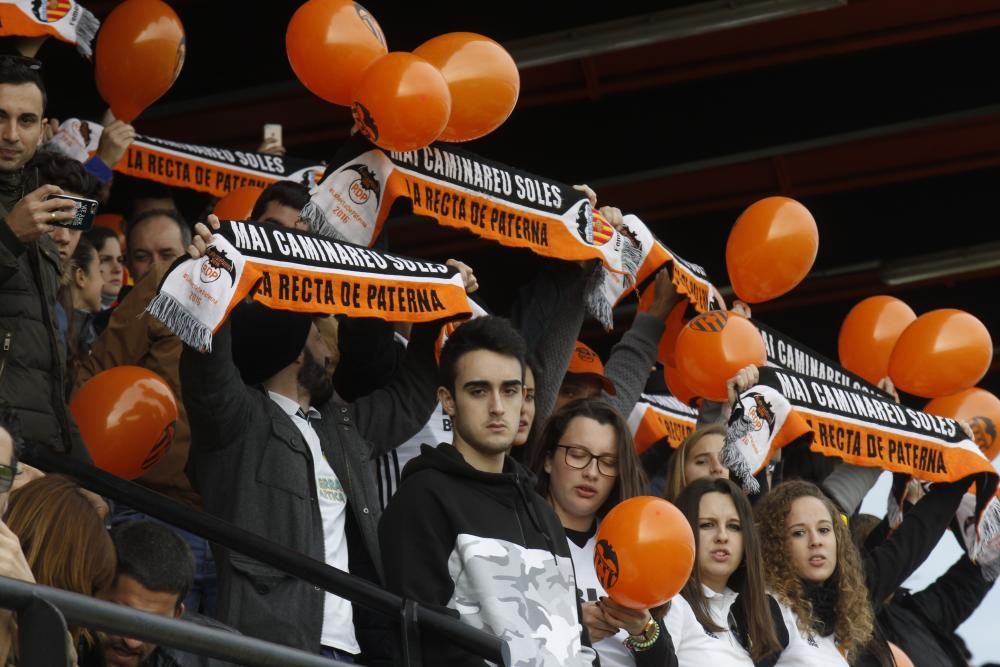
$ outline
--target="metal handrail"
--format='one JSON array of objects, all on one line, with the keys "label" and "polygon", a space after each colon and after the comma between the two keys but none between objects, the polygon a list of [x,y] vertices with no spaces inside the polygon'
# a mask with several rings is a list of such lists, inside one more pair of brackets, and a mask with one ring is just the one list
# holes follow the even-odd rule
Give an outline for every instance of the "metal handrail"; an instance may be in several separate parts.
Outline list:
[{"label": "metal handrail", "polygon": [[[399,618],[407,601],[368,581],[266,539],[207,513],[197,511],[162,495],[51,450],[45,446],[25,445],[21,457],[23,461],[44,471],[65,474],[73,477],[85,488],[217,544],[246,555],[357,604],[395,619]],[[506,641],[470,626],[451,616],[416,603],[414,617],[424,635],[429,630],[439,637],[502,667],[510,665],[510,651]]]},{"label": "metal handrail", "polygon": [[[59,610],[68,623],[219,659],[250,667],[328,667],[348,664],[324,658],[303,651],[230,632],[198,625],[187,621],[171,619],[63,590],[0,576],[0,608],[16,610],[26,607],[36,599],[42,599]],[[49,637],[47,641],[58,641],[57,637]]]}]

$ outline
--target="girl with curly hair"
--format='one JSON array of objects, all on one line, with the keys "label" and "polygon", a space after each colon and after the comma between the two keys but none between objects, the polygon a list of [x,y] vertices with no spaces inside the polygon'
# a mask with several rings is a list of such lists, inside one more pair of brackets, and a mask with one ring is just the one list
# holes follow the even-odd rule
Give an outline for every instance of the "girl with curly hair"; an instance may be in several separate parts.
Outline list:
[{"label": "girl with curly hair", "polygon": [[775,624],[781,620],[778,604],[766,595],[759,542],[749,501],[740,488],[726,478],[701,478],[690,483],[676,500],[677,506],[686,517],[695,536],[696,554],[695,567],[681,594],[673,599],[665,622],[674,644],[679,666],[711,664],[720,667],[749,667],[782,650]]},{"label": "girl with curly hair", "polygon": [[873,619],[899,585],[915,571],[931,552],[952,518],[971,479],[936,485],[889,539],[862,559],[853,543],[843,515],[815,484],[792,480],[776,486],[755,508],[762,550],[765,580],[772,595],[777,599],[789,638],[776,662],[777,666],[844,666],[864,660],[869,664],[894,665],[885,640],[879,636]]}]

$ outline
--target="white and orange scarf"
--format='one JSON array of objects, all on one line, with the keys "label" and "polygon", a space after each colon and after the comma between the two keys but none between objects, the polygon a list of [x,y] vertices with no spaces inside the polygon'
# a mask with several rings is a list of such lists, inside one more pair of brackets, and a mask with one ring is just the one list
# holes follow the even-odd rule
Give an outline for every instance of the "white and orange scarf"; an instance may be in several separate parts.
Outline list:
[{"label": "white and orange scarf", "polygon": [[100,26],[99,20],[89,11],[74,0],[0,0],[0,36],[18,36],[29,37],[52,36],[62,41],[75,45],[78,51],[89,59],[92,55],[92,44]]},{"label": "white and orange scarf", "polygon": [[146,309],[188,345],[210,351],[213,336],[232,309],[247,295],[271,308],[311,313],[342,314],[358,317],[376,317],[390,321],[425,322],[470,316],[472,310],[459,272],[451,266],[407,258],[280,227],[241,221],[225,221],[200,259],[180,258],[163,278],[159,292]]}]

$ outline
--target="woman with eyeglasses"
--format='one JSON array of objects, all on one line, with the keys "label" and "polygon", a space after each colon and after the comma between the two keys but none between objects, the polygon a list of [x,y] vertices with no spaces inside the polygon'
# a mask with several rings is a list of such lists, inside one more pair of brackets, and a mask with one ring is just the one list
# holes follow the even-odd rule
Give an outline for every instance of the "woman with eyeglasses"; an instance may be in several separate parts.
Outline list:
[{"label": "woman with eyeglasses", "polygon": [[124,257],[118,235],[113,230],[103,227],[94,227],[83,235],[97,250],[100,273],[103,279],[103,285],[101,297],[101,303],[103,310],[111,307],[118,298],[123,282]]},{"label": "woman with eyeglasses", "polygon": [[582,599],[583,622],[603,666],[618,666],[677,665],[670,640],[662,624],[662,609],[635,611],[622,607],[608,598],[597,577],[594,566],[595,537],[598,524],[611,508],[623,500],[644,494],[645,478],[635,454],[632,437],[623,417],[601,399],[586,399],[569,404],[551,417],[542,432],[532,458],[532,470],[538,477],[538,491],[553,507],[566,532],[575,569],[578,592]]},{"label": "woman with eyeglasses", "polygon": [[695,566],[680,595],[673,599],[664,623],[673,641],[679,666],[752,667],[781,651],[782,645],[776,630],[776,620],[780,620],[780,608],[766,593],[760,547],[749,501],[739,487],[725,478],[705,476],[689,483],[674,501],[688,520],[695,537],[696,553]]}]

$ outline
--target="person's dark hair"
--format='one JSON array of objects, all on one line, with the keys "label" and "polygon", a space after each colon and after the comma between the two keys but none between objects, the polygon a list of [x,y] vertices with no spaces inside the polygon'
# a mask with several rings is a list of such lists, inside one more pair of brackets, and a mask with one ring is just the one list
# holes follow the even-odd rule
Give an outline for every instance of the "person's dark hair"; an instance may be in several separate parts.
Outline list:
[{"label": "person's dark hair", "polygon": [[100,183],[92,174],[88,173],[80,162],[52,149],[40,149],[27,164],[25,168],[30,175],[29,182],[37,173],[37,186],[49,184],[57,185],[65,191],[89,198],[95,198],[100,188]]},{"label": "person's dark hair", "polygon": [[83,234],[82,238],[88,240],[99,253],[108,239],[117,239],[118,235],[115,231],[106,227],[99,227],[95,226]]},{"label": "person's dark hair", "polygon": [[602,425],[608,425],[613,428],[617,445],[618,475],[608,497],[598,510],[597,517],[602,518],[616,505],[622,501],[645,493],[647,480],[636,455],[632,436],[625,419],[612,406],[600,399],[582,399],[568,404],[550,418],[543,428],[536,447],[532,453],[530,468],[537,477],[537,491],[544,498],[548,498],[550,478],[544,467],[546,459],[555,454],[557,446],[573,419],[579,417],[591,419]]},{"label": "person's dark hair", "polygon": [[447,340],[442,348],[439,363],[440,384],[454,394],[455,390],[456,367],[459,359],[466,354],[474,351],[485,350],[517,359],[522,369],[522,380],[526,356],[526,343],[520,334],[507,319],[494,316],[485,316],[469,320],[461,324]]},{"label": "person's dark hair", "polygon": [[26,66],[23,61],[31,60],[22,57],[7,55],[0,55],[0,84],[20,85],[25,84],[35,84],[41,92],[43,107],[42,111],[43,115],[47,106],[47,91],[39,70]]},{"label": "person's dark hair", "polygon": [[180,229],[183,248],[186,248],[192,242],[192,230],[180,213],[180,212],[174,209],[152,209],[144,212],[133,219],[125,222],[124,230],[126,238],[126,246],[131,247],[131,239],[133,231],[140,225],[148,220],[158,217],[165,217],[175,222]]},{"label": "person's dark hair", "polygon": [[71,269],[78,269],[87,272],[87,268],[97,254],[97,250],[91,241],[85,236],[81,236],[74,252],[69,259]]},{"label": "person's dark hair", "polygon": [[[695,536],[696,551],[698,546],[700,502],[703,496],[709,493],[720,493],[732,499],[739,518],[743,545],[743,553],[740,564],[729,580],[729,587],[739,593],[739,603],[744,608],[751,657],[756,662],[771,654],[781,650],[767,598],[762,557],[751,506],[742,490],[728,479],[718,478],[713,479],[703,478],[694,481],[687,485],[676,499],[676,505],[687,519]],[[697,562],[681,593],[692,609],[696,618],[706,631],[715,632],[726,630],[713,622],[702,587]]]},{"label": "person's dark hair", "polygon": [[148,590],[163,593],[177,594],[177,604],[182,603],[192,585],[195,574],[195,563],[189,546],[176,532],[167,526],[151,520],[137,520],[120,524],[113,529],[111,534],[117,554],[117,564],[116,579],[123,575],[131,577]]},{"label": "person's dark hair", "polygon": [[257,221],[261,216],[269,203],[273,201],[299,211],[308,203],[310,196],[307,188],[300,183],[293,181],[277,181],[266,188],[259,196],[252,210],[251,219]]}]

